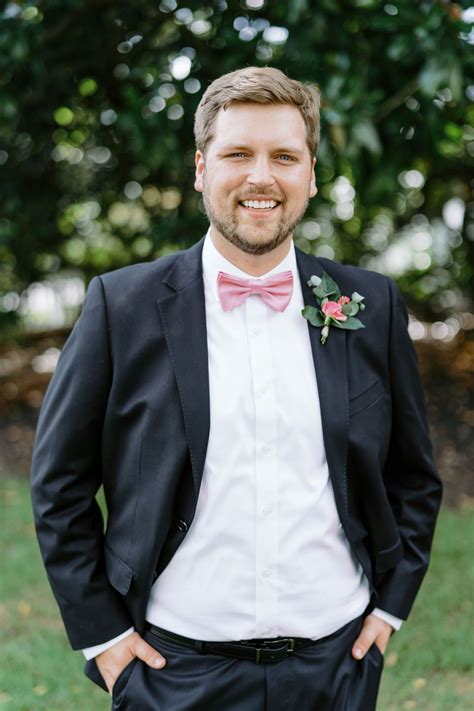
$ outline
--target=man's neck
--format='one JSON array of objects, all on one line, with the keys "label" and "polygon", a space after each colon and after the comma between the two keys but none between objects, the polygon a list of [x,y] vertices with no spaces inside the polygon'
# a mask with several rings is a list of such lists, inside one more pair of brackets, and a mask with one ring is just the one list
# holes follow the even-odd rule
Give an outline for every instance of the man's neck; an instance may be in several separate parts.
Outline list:
[{"label": "man's neck", "polygon": [[289,253],[292,239],[291,235],[280,245],[270,252],[260,255],[249,254],[241,250],[223,237],[215,228],[211,226],[210,236],[215,247],[221,255],[235,266],[249,275],[258,277],[268,272],[280,264]]}]

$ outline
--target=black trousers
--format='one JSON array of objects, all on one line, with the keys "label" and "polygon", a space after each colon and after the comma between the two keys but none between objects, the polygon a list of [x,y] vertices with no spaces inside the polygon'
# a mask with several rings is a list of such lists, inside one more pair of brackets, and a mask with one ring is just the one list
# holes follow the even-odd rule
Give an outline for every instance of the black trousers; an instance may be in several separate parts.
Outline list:
[{"label": "black trousers", "polygon": [[333,634],[295,652],[290,656],[276,663],[262,664],[210,654],[202,654],[177,642],[159,639],[147,631],[144,638],[167,658],[167,665],[161,670],[152,669],[136,658],[122,671],[113,688],[113,711],[337,711],[373,711],[376,707],[376,701],[383,664],[383,656],[374,644],[362,660],[356,661],[351,654],[352,646],[359,633],[364,616],[360,616]]}]

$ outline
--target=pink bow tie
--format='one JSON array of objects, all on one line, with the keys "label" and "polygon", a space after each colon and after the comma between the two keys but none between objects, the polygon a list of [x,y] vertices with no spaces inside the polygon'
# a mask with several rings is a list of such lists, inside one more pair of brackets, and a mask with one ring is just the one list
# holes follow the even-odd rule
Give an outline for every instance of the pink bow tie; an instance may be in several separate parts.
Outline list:
[{"label": "pink bow tie", "polygon": [[268,306],[280,312],[284,311],[290,301],[293,289],[293,273],[289,270],[278,273],[268,278],[257,280],[240,278],[221,271],[218,273],[217,282],[219,298],[224,312],[240,305],[251,294],[258,294]]}]

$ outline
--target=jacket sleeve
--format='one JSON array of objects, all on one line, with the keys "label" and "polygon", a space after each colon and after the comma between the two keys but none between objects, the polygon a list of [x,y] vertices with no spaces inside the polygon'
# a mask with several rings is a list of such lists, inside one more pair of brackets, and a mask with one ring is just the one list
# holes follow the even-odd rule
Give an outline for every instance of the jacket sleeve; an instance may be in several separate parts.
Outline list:
[{"label": "jacket sleeve", "polygon": [[378,596],[376,603],[377,607],[405,620],[409,613],[428,566],[436,519],[441,501],[442,485],[433,460],[432,448],[425,408],[425,399],[416,351],[407,330],[408,316],[406,305],[399,289],[392,280],[388,279],[391,303],[390,344],[389,360],[392,403],[392,428],[389,449],[383,473],[386,490],[396,520],[404,551],[403,558],[394,568],[386,572],[380,580],[376,581]]},{"label": "jacket sleeve", "polygon": [[82,311],[62,351],[54,374],[48,386],[39,416],[31,465],[31,480],[32,500],[36,529],[42,556],[49,580],[61,612],[72,647],[78,649],[98,644],[116,636],[131,626],[132,622],[120,595],[113,589],[107,578],[104,561],[104,521],[95,496],[102,482],[101,447],[102,429],[112,377],[112,368],[108,345],[107,318],[103,286],[100,277],[94,277],[89,286]]}]

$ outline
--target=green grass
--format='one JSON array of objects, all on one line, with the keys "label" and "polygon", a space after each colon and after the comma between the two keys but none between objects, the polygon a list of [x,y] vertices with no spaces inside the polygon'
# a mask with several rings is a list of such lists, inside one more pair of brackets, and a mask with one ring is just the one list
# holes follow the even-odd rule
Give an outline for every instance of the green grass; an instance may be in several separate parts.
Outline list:
[{"label": "green grass", "polygon": [[[98,711],[110,709],[110,697],[86,679],[82,672],[84,661],[81,653],[71,651],[43,569],[33,527],[27,481],[11,477],[0,481],[2,553],[0,599],[1,661],[0,670],[0,709],[11,711]],[[393,638],[387,651],[385,668],[379,699],[378,711],[398,711],[402,709],[421,709],[425,711],[466,711],[474,707],[472,620],[472,596],[474,576],[471,549],[474,542],[474,510],[466,509],[462,511],[442,511],[437,530],[431,566],[410,619]]]}]

